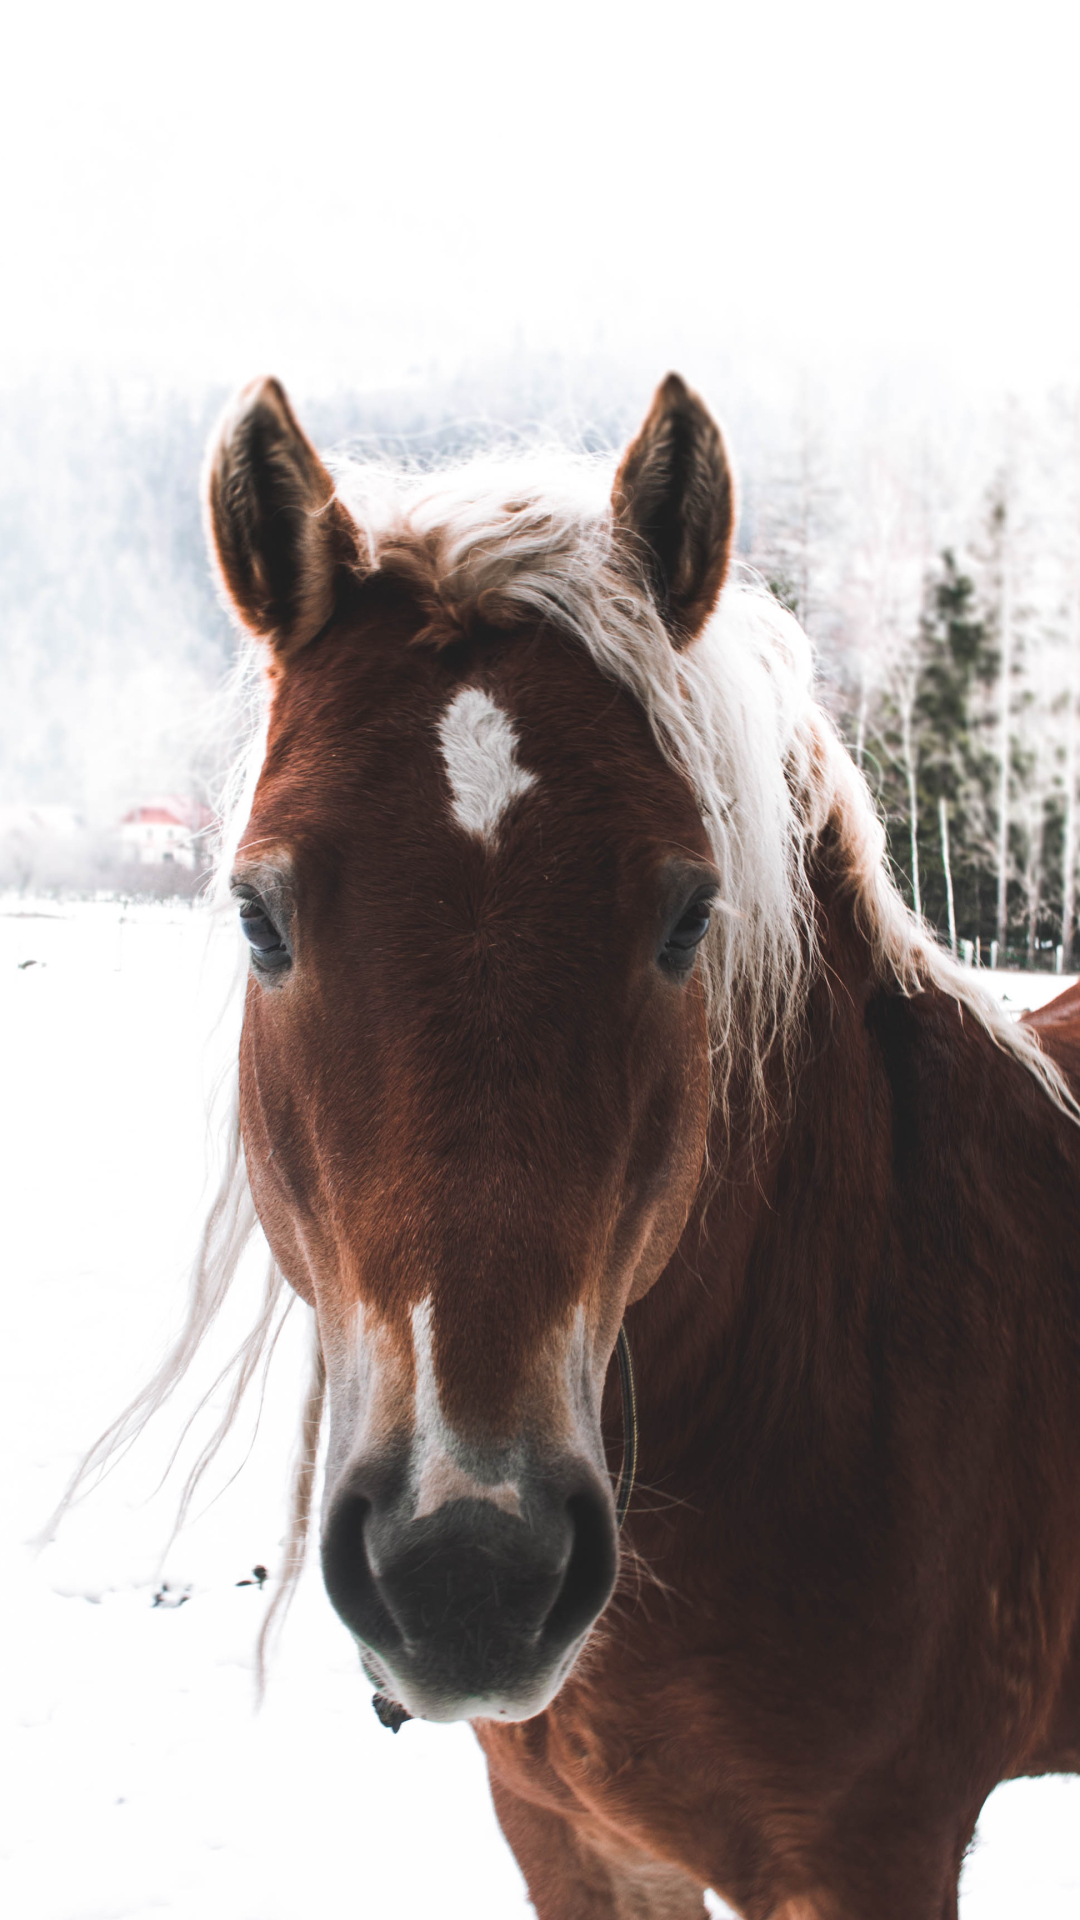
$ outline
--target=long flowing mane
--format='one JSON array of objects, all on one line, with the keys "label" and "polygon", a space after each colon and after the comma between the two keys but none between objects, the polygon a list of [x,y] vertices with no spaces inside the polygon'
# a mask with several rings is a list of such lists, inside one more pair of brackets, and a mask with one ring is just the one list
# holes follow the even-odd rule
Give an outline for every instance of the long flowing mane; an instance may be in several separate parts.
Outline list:
[{"label": "long flowing mane", "polygon": [[692,782],[722,881],[720,924],[704,952],[716,1097],[723,1103],[740,1068],[762,1110],[766,1103],[765,1066],[776,1048],[787,1053],[799,1029],[816,953],[815,912],[808,871],[826,827],[881,980],[909,994],[936,987],[968,1008],[999,1044],[1025,1063],[1056,1103],[1075,1115],[1075,1102],[1056,1067],[971,973],[954,962],[903,901],[887,864],[884,829],[868,787],[813,693],[812,649],[797,621],[751,576],[728,584],[705,634],[685,653],[675,653],[644,580],[628,581],[625,549],[616,549],[610,507],[611,463],[544,454],[531,459],[474,461],[448,473],[405,477],[373,465],[342,465],[337,489],[366,541],[366,563],[410,582],[428,613],[432,637],[468,631],[475,622],[510,628],[538,619],[581,643],[602,673],[625,688],[643,709],[662,754]]},{"label": "long flowing mane", "polygon": [[[1060,1073],[1031,1032],[1009,1018],[970,970],[959,967],[904,904],[887,864],[884,831],[868,787],[813,693],[811,645],[793,617],[751,578],[728,583],[706,633],[686,652],[675,653],[642,577],[634,579],[612,529],[610,463],[547,453],[473,461],[437,475],[403,474],[381,464],[339,465],[337,491],[361,533],[361,565],[407,580],[427,620],[418,642],[437,645],[477,623],[509,629],[539,622],[571,638],[642,707],[661,753],[690,781],[709,834],[721,884],[721,909],[704,954],[715,1101],[725,1109],[737,1077],[759,1122],[768,1111],[767,1067],[793,1057],[818,959],[811,872],[815,850],[829,829],[832,866],[842,876],[880,981],[906,996],[934,990],[951,997],[1032,1074],[1052,1102],[1076,1120],[1080,1112]],[[172,1395],[219,1313],[255,1222],[234,1118],[225,1173],[196,1263],[185,1325],[152,1381],[87,1456],[65,1496],[65,1506],[101,1474]],[[262,674],[251,654],[240,667],[249,735],[227,787],[220,842],[218,892],[223,894],[263,760],[266,720]],[[218,1381],[227,1393],[223,1413],[184,1488],[182,1513],[234,1420],[246,1390],[273,1351],[285,1287],[273,1271],[256,1324]],[[289,1544],[270,1619],[278,1617],[303,1564],[322,1406],[323,1374],[317,1343],[293,1491]]]}]

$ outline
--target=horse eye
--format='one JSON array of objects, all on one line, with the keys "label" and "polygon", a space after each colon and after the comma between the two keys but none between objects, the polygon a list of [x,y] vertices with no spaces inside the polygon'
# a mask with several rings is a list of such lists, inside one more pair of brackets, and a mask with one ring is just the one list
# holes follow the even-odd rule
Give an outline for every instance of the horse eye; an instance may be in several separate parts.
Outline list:
[{"label": "horse eye", "polygon": [[246,900],[240,906],[240,920],[242,929],[251,949],[252,959],[258,968],[269,971],[278,970],[290,964],[291,957],[286,945],[262,904],[256,900]]},{"label": "horse eye", "polygon": [[661,952],[661,959],[673,971],[688,971],[697,948],[708,932],[711,921],[711,900],[706,897],[694,900],[687,907],[668,935]]}]

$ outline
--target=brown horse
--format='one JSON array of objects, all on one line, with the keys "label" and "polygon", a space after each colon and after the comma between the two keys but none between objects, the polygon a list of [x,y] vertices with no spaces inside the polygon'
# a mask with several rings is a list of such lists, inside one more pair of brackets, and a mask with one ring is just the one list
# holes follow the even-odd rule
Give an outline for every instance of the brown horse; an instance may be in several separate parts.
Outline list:
[{"label": "brown horse", "polygon": [[1025,1023],[1038,1034],[1044,1046],[1064,1070],[1074,1085],[1080,1085],[1080,985],[1074,985],[1044,1007],[1024,1015]]},{"label": "brown horse", "polygon": [[[721,436],[701,403],[672,375],[602,498],[592,469],[492,465],[395,483],[374,469],[330,477],[273,381],[249,387],[224,422],[209,459],[208,520],[226,594],[264,660],[270,712],[235,838],[230,880],[252,955],[240,1056],[240,1121],[249,1187],[279,1270],[314,1311],[331,1412],[321,1539],[326,1586],[379,1693],[414,1716],[475,1722],[501,1822],[542,1920],[690,1920],[709,1885],[750,1920],[944,1920],[956,1913],[958,1872],[986,1794],[1005,1777],[1080,1766],[1080,1128],[1055,1052],[1074,1066],[1078,1023],[1010,1023],[925,935],[894,891],[869,793],[810,692],[808,648],[795,623],[762,593],[727,585],[733,491]],[[640,1475],[623,1535],[614,1520],[622,1412],[612,1354],[624,1323],[637,1367]]]}]

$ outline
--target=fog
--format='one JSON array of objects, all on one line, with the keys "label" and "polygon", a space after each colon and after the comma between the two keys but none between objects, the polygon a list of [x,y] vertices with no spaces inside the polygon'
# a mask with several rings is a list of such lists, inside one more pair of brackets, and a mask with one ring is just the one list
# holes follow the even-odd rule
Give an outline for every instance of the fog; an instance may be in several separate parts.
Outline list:
[{"label": "fog", "polygon": [[[210,583],[199,526],[198,473],[207,431],[228,392],[261,370],[283,378],[319,443],[428,461],[492,437],[555,432],[575,447],[617,448],[670,365],[696,384],[724,422],[741,487],[740,550],[796,608],[818,646],[825,697],[870,771],[902,845],[905,814],[889,787],[896,700],[885,667],[918,640],[920,614],[945,545],[968,567],[988,634],[996,616],[986,519],[1005,472],[1025,530],[1023,602],[1031,611],[1017,707],[1048,701],[1057,743],[1035,786],[1065,820],[1070,617],[1080,526],[1070,519],[1076,448],[1068,438],[1080,384],[1080,283],[1074,246],[1078,132],[1071,90],[1079,26],[1070,6],[911,5],[900,13],[856,5],[671,6],[659,17],[612,6],[351,8],[196,4],[179,9],[113,4],[25,11],[8,29],[2,87],[0,241],[9,293],[0,316],[0,637],[7,691],[0,717],[0,878],[20,884],[107,881],[122,815],[164,794],[211,806],[232,746],[223,686],[235,645]],[[1038,911],[1014,900],[1017,938],[1061,936],[1069,905],[1052,848],[1037,881],[1018,841],[1010,886],[1039,893]]]},{"label": "fog", "polygon": [[120,378],[231,384],[270,367],[300,391],[369,388],[517,349],[602,354],[660,371],[674,359],[699,379],[732,352],[752,385],[817,366],[844,387],[868,376],[933,370],[984,392],[1077,372],[1075,10],[1060,2],[1014,7],[917,1],[900,11],[845,4],[671,5],[663,13],[555,0],[540,13],[485,3],[411,8],[194,4],[156,9],[107,3],[24,11],[8,33],[2,119],[5,257],[17,295],[5,311],[5,379],[21,380],[29,369],[107,368]]}]

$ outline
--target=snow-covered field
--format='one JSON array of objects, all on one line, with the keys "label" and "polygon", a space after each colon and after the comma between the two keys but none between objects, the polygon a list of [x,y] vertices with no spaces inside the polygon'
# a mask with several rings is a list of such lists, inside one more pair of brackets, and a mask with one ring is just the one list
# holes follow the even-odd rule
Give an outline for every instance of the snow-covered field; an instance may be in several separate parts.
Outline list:
[{"label": "snow-covered field", "polygon": [[[467,1729],[407,1725],[395,1739],[376,1723],[351,1644],[309,1570],[285,1632],[262,1712],[253,1711],[253,1643],[268,1595],[247,1581],[254,1566],[275,1564],[303,1353],[299,1313],[287,1326],[253,1453],[234,1482],[194,1519],[160,1562],[176,1490],[153,1491],[192,1399],[190,1392],[37,1556],[25,1544],[41,1528],[81,1451],[142,1381],[177,1320],[207,1159],[207,1086],[234,1039],[227,1022],[205,1041],[234,964],[231,930],[207,939],[203,916],[186,908],[6,902],[0,910],[0,1031],[3,1035],[3,1241],[7,1255],[0,1368],[4,1641],[7,1668],[0,1904],[16,1920],[417,1920],[511,1920],[528,1912],[520,1877],[493,1821],[480,1756]],[[1080,1780],[1011,1784],[989,1802],[964,1882],[963,1920],[1075,1920],[1080,1911]],[[997,983],[1019,1009],[1065,985],[1052,977],[1000,976]],[[215,1487],[243,1458],[234,1451]]]}]

